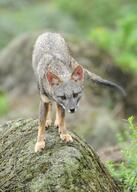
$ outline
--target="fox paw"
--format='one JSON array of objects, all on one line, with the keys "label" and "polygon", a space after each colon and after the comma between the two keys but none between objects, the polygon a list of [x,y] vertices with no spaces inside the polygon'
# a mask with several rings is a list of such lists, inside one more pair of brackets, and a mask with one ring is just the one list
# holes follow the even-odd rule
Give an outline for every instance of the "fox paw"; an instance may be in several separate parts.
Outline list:
[{"label": "fox paw", "polygon": [[35,145],[35,152],[39,152],[43,150],[45,147],[45,141],[39,141],[41,142],[37,142]]},{"label": "fox paw", "polygon": [[49,120],[46,120],[45,126],[46,128],[50,126],[51,126],[52,122],[52,120],[48,119]]},{"label": "fox paw", "polygon": [[60,138],[64,141],[69,142],[73,142],[73,140],[70,134],[60,134]]},{"label": "fox paw", "polygon": [[57,128],[59,128],[59,122],[57,121],[55,121],[54,126]]}]

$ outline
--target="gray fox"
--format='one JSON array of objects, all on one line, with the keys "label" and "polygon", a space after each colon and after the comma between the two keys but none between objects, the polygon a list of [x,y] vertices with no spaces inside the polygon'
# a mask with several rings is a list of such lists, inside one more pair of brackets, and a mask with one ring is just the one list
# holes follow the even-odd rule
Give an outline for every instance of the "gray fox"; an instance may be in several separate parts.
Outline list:
[{"label": "gray fox", "polygon": [[55,126],[58,127],[59,133],[61,139],[67,142],[72,142],[73,140],[72,136],[68,133],[66,127],[64,117],[65,119],[65,110],[70,111],[68,112],[74,113],[78,106],[83,91],[84,85],[84,80],[86,77],[95,82],[106,86],[110,86],[115,88],[121,91],[124,96],[125,92],[122,87],[110,81],[102,79],[102,78],[82,67],[70,54],[69,49],[64,39],[60,34],[56,33],[47,32],[39,36],[37,39],[34,47],[32,59],[33,67],[37,82],[40,95],[39,123],[37,141],[35,147],[35,152],[40,151],[45,147],[45,127],[51,126],[51,112],[52,102],[55,101],[56,103],[56,113]]}]

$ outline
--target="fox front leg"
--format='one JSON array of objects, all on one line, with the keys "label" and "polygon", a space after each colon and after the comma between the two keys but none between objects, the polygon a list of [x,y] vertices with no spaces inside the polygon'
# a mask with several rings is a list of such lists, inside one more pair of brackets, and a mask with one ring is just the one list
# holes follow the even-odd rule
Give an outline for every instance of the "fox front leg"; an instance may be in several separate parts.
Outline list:
[{"label": "fox front leg", "polygon": [[61,106],[58,104],[57,103],[56,110],[56,115],[55,126],[58,127],[60,136],[61,139],[67,142],[73,142],[73,140],[70,134],[67,133],[65,122],[65,109]]},{"label": "fox front leg", "polygon": [[38,132],[37,141],[35,147],[35,152],[42,151],[40,150],[44,149],[45,145],[45,126],[48,127],[49,125],[50,122],[51,124],[50,113],[51,107],[51,103],[45,103],[42,101],[40,102],[39,113],[39,123]]}]

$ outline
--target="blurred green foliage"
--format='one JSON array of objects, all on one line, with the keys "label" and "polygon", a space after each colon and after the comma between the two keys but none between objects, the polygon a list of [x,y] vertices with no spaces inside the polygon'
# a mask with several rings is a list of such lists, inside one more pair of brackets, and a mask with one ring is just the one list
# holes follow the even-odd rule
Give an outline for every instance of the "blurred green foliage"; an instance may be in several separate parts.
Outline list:
[{"label": "blurred green foliage", "polygon": [[137,25],[137,14],[133,14],[125,18],[123,18],[117,22],[117,25],[115,30],[110,29],[101,27],[93,30],[91,30],[90,37],[91,41],[95,43],[95,44],[103,49],[109,53],[113,58],[116,64],[120,66],[123,70],[137,72]]},{"label": "blurred green foliage", "polygon": [[78,22],[81,28],[81,30],[88,32],[91,27],[100,26],[100,25],[107,26],[111,26],[115,23],[114,22],[120,15],[121,10],[119,8],[122,2],[123,1],[115,0],[111,0],[113,1],[107,0],[76,0],[72,1],[66,0],[57,0],[57,5],[63,10],[72,15],[74,19]]},{"label": "blurred green foliage", "polygon": [[99,47],[105,50],[113,59],[117,65],[118,65],[125,71],[137,72],[137,46],[136,48],[137,42],[137,1],[135,0],[126,1],[122,0],[111,0],[113,1],[107,0],[76,0],[72,1],[66,0],[56,0],[58,7],[65,11],[73,16],[73,17],[77,22],[79,27],[86,36]]},{"label": "blurred green foliage", "polygon": [[1,116],[5,115],[8,111],[8,102],[4,93],[0,92],[0,116]]},{"label": "blurred green foliage", "polygon": [[125,184],[125,190],[123,191],[137,191],[137,125],[133,124],[133,117],[131,117],[128,119],[129,125],[129,130],[125,132],[125,134],[127,138],[128,139],[126,143],[120,139],[120,140],[119,144],[122,149],[122,153],[124,158],[124,161],[118,166],[120,167],[115,167],[115,166],[112,162],[108,162],[107,165],[110,171],[114,177],[120,180]]},{"label": "blurred green foliage", "polygon": [[[10,40],[11,40],[18,35],[22,33],[33,31],[36,31],[45,29],[57,31],[63,31],[71,33],[79,33],[77,29],[77,24],[71,17],[71,16],[66,14],[61,11],[52,3],[48,3],[40,1],[39,3],[28,4],[28,6],[24,6],[26,1],[23,1],[22,6],[17,7],[17,6],[18,5],[14,6],[15,0],[14,1],[10,1],[10,3],[14,2],[12,6],[7,8],[3,7],[1,4],[1,0],[0,1],[0,48],[2,48],[8,44]],[[14,7],[14,9],[12,8],[10,7]],[[20,0],[18,1],[21,2]]]},{"label": "blurred green foliage", "polygon": [[[32,3],[34,3],[38,1],[36,0],[0,0],[0,4],[1,8],[11,9],[15,9],[25,7],[31,4]],[[40,2],[43,0],[39,0]]]},{"label": "blurred green foliage", "polygon": [[137,50],[136,46],[137,42],[137,0],[132,0],[128,1],[122,0],[74,0],[73,1],[67,0],[38,0],[0,0],[0,48],[2,48],[8,44],[11,39],[20,34],[25,32],[36,31],[45,29],[57,31],[73,33],[73,34],[81,36],[81,38],[86,38],[90,40],[110,54],[114,60],[116,64],[120,66],[124,70],[129,70],[137,73],[137,54]]}]

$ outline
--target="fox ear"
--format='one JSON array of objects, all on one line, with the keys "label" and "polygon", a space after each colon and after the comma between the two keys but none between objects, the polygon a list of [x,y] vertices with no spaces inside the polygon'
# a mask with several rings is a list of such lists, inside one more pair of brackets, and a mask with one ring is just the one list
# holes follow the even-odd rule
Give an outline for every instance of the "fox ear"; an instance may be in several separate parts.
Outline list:
[{"label": "fox ear", "polygon": [[48,71],[45,76],[46,76],[46,77],[48,81],[51,86],[56,85],[58,85],[61,81],[59,77],[52,73],[53,72]]},{"label": "fox ear", "polygon": [[75,81],[83,81],[84,79],[84,72],[83,67],[80,66],[82,65],[78,65],[74,70],[71,76],[71,79]]}]

